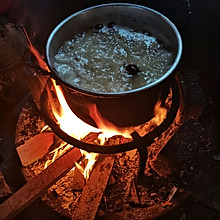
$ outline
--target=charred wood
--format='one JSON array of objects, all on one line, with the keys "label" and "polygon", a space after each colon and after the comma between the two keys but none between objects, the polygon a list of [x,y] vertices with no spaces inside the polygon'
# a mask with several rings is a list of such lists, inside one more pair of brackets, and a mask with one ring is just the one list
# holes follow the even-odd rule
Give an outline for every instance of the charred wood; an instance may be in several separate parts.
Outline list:
[{"label": "charred wood", "polygon": [[80,219],[88,220],[95,219],[96,214],[106,186],[114,163],[115,156],[113,155],[101,155],[96,163],[96,164],[92,171],[88,181],[83,189],[83,191],[72,216],[72,220],[82,220]]},{"label": "charred wood", "polygon": [[32,202],[35,200],[52,185],[63,176],[74,166],[75,162],[79,160],[81,156],[80,150],[73,147],[70,151],[63,156],[57,159],[56,161],[34,178],[28,182],[8,199],[0,205],[0,220],[7,219],[11,219],[19,213]]}]

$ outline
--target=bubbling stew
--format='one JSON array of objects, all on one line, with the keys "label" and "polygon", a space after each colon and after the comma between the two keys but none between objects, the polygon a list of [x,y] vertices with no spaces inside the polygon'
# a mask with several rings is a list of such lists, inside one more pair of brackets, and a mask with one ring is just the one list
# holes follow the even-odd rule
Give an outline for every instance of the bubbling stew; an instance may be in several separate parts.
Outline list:
[{"label": "bubbling stew", "polygon": [[81,33],[77,33],[69,40],[65,41],[58,51],[55,57],[54,67],[65,82],[74,86],[88,91],[106,93],[115,93],[133,90],[147,85],[155,81],[164,75],[171,66],[174,60],[174,56],[173,52],[166,50],[163,45],[159,43],[155,37],[147,33],[143,33],[126,27],[118,26],[113,22],[111,22],[107,25],[97,24],[94,29]]}]

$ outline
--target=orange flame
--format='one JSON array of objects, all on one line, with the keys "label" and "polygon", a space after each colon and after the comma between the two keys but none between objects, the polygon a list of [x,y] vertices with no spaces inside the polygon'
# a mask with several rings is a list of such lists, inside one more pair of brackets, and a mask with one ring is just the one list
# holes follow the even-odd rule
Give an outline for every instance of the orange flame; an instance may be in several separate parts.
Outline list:
[{"label": "orange flame", "polygon": [[[60,87],[56,85],[54,80],[52,80],[53,84],[56,89],[56,93],[61,106],[62,106],[61,110],[58,114],[58,111],[53,104],[53,100],[51,94],[48,89],[48,96],[50,97],[51,107],[56,118],[62,130],[68,134],[74,137],[74,138],[81,139],[91,132],[100,132],[100,129],[95,128],[85,123],[78,118],[76,116],[70,109],[66,102],[61,89]],[[72,146],[63,142],[61,145],[54,150],[49,153],[52,155],[52,159],[47,160],[44,166],[44,170],[45,169],[58,158],[71,148]],[[88,160],[87,164],[84,170],[82,168],[80,169],[86,179],[89,177],[89,174],[94,164],[97,159],[97,154],[90,154],[86,152],[81,150],[82,155],[85,155],[85,159]],[[49,72],[50,72],[50,70],[47,65],[44,61],[39,53],[36,48],[34,48],[26,31],[24,27],[23,30],[27,38],[29,45],[28,45],[30,50],[36,58],[40,67],[45,70]],[[42,130],[48,129],[48,126],[45,126]],[[78,168],[80,165],[76,164]],[[40,77],[37,78],[41,81]]]},{"label": "orange flame", "polygon": [[[61,107],[60,111],[51,103],[52,104],[51,108],[54,115],[60,127],[64,132],[73,137],[79,140],[83,138],[91,132],[101,132],[101,130],[87,124],[77,117],[72,111],[68,105],[63,94],[61,87],[57,85],[56,84],[54,80],[52,80],[54,88],[55,88],[56,94]],[[50,102],[52,102],[51,98],[50,97]]]},{"label": "orange flame", "polygon": [[155,105],[154,109],[154,113],[155,117],[151,120],[158,126],[163,122],[167,115],[167,109],[161,106],[161,101],[158,101]]},{"label": "orange flame", "polygon": [[167,109],[161,106],[162,101],[158,100],[154,107],[154,116],[151,120],[146,122],[145,124],[135,127],[135,129],[141,137],[145,136],[147,134],[157,127],[158,126],[163,122],[167,115]]},{"label": "orange flame", "polygon": [[95,122],[98,128],[99,128],[103,131],[102,132],[100,135],[100,137],[110,138],[111,137],[115,135],[121,135],[125,137],[126,138],[131,138],[130,132],[133,128],[132,127],[124,128],[120,128],[116,126],[112,123],[103,117],[99,111],[96,105],[94,104],[90,104],[92,105],[88,106],[89,112],[89,114],[91,117]]},{"label": "orange flame", "polygon": [[[97,105],[92,105],[88,106],[90,116],[91,116],[96,123],[99,128],[96,128],[84,122],[75,115],[70,108],[67,103],[60,86],[56,84],[54,80],[52,80],[56,93],[61,109],[58,110],[53,102],[53,99],[48,90],[48,93],[52,111],[60,127],[64,132],[73,137],[79,140],[83,139],[87,135],[91,132],[100,133],[98,137],[101,145],[109,138],[115,135],[122,135],[125,137],[131,137],[127,128],[123,130],[118,128],[114,125],[102,117],[96,106]],[[81,150],[82,155],[84,155],[87,162],[85,168],[80,165],[81,164],[76,163],[76,166],[79,170],[83,174],[85,179],[88,179],[90,173],[99,155],[95,153],[88,153],[85,151]]]},{"label": "orange flame", "polygon": [[63,142],[62,144],[61,142],[61,145],[49,153],[51,155],[53,155],[51,160],[47,160],[45,164],[44,165],[44,169],[45,169],[57,159],[65,153],[71,148],[74,146],[67,144]]},{"label": "orange flame", "polygon": [[122,135],[126,137],[131,137],[128,129],[127,128],[121,131],[122,130],[118,128],[110,122],[103,118],[94,104],[89,106],[88,105],[90,115],[96,123],[99,128],[96,128],[84,122],[75,115],[70,108],[67,103],[62,91],[61,87],[57,85],[56,84],[54,80],[52,80],[61,108],[61,109],[60,113],[55,107],[55,105],[51,105],[52,109],[54,115],[62,130],[71,136],[78,139],[81,139],[91,132],[95,132],[99,133],[100,131],[99,139],[101,140],[101,144],[103,144],[106,139],[112,136],[117,135]]},{"label": "orange flame", "polygon": [[81,165],[81,163],[78,164],[77,162],[75,163],[77,168],[78,168],[81,173],[83,174],[85,179],[87,180],[89,177],[91,171],[96,161],[97,161],[98,155],[97,153],[89,153],[85,151],[83,151],[81,150],[82,155],[85,156],[85,160],[87,160],[86,166],[83,168]]},{"label": "orange flame", "polygon": [[34,48],[32,44],[25,28],[23,26],[23,30],[27,38],[29,45],[28,45],[30,50],[35,56],[37,60],[40,67],[45,70],[49,72],[50,72],[50,70],[45,61],[44,61],[39,53],[36,48]]}]

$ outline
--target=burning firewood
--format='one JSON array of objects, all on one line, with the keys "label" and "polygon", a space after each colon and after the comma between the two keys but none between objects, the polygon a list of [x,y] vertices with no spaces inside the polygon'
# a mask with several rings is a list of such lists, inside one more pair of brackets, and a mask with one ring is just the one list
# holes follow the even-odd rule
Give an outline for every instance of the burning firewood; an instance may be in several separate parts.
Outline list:
[{"label": "burning firewood", "polygon": [[100,202],[108,181],[114,162],[115,158],[115,156],[111,155],[100,155],[98,159],[95,166],[92,171],[90,176],[84,188],[81,196],[72,216],[72,220],[79,220],[83,219],[86,220],[90,220],[94,219],[98,209]]},{"label": "burning firewood", "polygon": [[[74,190],[82,190],[85,185],[85,179],[83,174],[76,166],[76,169],[74,171],[74,180],[72,188]],[[82,141],[88,143],[93,143],[98,137],[100,133],[91,132],[83,138]]]},{"label": "burning firewood", "polygon": [[16,148],[17,151],[20,159],[23,166],[27,166],[27,165],[31,164],[41,158],[48,153],[48,151],[51,145],[53,144],[54,140],[54,133],[50,132],[45,132],[37,135],[27,141],[22,145]]},{"label": "burning firewood", "polygon": [[7,219],[11,219],[19,213],[32,202],[35,200],[52,185],[63,176],[74,166],[75,162],[79,160],[81,156],[80,150],[76,148],[72,148],[71,150],[61,157],[59,158],[46,169],[34,178],[28,182],[8,199],[0,205],[0,219],[2,220]]},{"label": "burning firewood", "polygon": [[88,143],[93,143],[98,137],[101,132],[91,132],[83,138],[82,141]]},{"label": "burning firewood", "polygon": [[[95,219],[96,214],[102,198],[110,176],[115,159],[116,155],[100,155],[96,163],[84,188],[81,196],[79,200],[72,216],[72,220],[79,220],[83,219],[86,220],[90,220]],[[105,143],[105,145],[113,145],[123,143],[130,140],[127,139],[120,135],[116,135],[108,139]]]}]

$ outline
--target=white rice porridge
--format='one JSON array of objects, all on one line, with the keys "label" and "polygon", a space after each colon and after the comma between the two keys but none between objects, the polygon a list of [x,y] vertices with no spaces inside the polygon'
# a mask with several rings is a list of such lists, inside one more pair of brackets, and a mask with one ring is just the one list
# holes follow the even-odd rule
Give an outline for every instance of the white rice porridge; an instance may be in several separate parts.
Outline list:
[{"label": "white rice porridge", "polygon": [[[80,88],[90,91],[106,93],[112,93],[132,90],[149,84],[160,78],[171,66],[175,57],[172,52],[165,50],[163,46],[159,44],[155,37],[151,36],[147,33],[143,33],[115,25],[110,28],[100,25],[95,29],[82,33],[75,34],[72,39],[66,41],[59,49],[55,57],[54,65],[61,78],[68,83]],[[129,67],[136,67],[134,72],[128,71]]]}]

